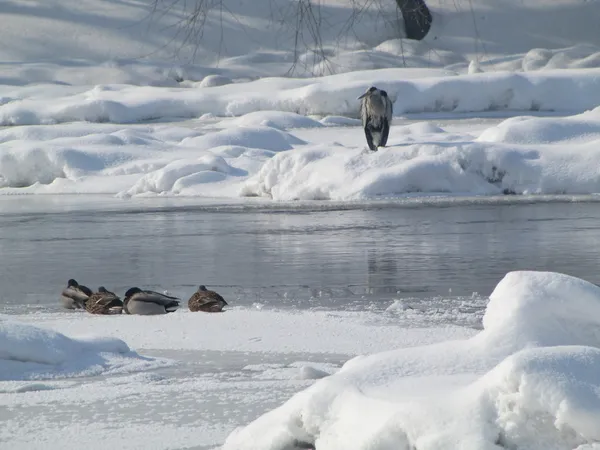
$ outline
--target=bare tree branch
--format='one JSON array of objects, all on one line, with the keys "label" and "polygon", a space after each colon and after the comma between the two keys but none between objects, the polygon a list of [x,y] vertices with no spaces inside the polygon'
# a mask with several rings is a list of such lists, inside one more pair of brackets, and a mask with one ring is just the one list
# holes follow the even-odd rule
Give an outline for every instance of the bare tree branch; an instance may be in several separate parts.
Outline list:
[{"label": "bare tree branch", "polygon": [[[333,40],[337,48],[351,36],[356,37],[355,27],[366,14],[378,13],[382,23],[397,29],[397,37],[419,40],[423,39],[429,30],[432,18],[424,0],[391,0],[347,0],[352,12],[344,23],[331,23],[330,18],[323,13],[323,0],[292,0],[283,4],[277,4],[275,0],[269,0],[270,13],[268,18],[273,27],[280,30],[274,32],[274,39],[283,34],[292,32],[294,49],[293,58],[288,74],[294,73],[298,65],[310,70],[318,65],[325,71],[332,73],[334,68],[330,58],[333,52],[325,46],[321,31],[335,27],[341,30]],[[220,22],[219,59],[222,53],[224,44],[224,26],[225,18],[238,23],[241,31],[246,28],[238,16],[225,6],[225,0],[152,0],[151,14],[159,19],[176,10],[179,19],[169,27],[175,30],[169,44],[178,41],[178,47],[175,51],[177,57],[184,48],[192,48],[192,61],[196,58],[198,50],[201,46],[209,17],[216,17]],[[397,14],[390,16],[390,5],[395,3]],[[258,3],[267,0],[252,0]]]}]

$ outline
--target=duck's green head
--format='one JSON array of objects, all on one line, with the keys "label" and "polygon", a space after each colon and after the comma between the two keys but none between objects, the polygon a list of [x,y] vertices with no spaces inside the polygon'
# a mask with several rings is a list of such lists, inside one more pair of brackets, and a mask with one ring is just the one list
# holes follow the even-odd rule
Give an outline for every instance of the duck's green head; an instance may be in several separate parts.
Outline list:
[{"label": "duck's green head", "polygon": [[68,282],[68,287],[77,287],[79,286],[77,281],[73,279],[69,279]]},{"label": "duck's green head", "polygon": [[207,290],[206,286],[202,285],[200,285],[198,290],[201,291],[207,291]]}]

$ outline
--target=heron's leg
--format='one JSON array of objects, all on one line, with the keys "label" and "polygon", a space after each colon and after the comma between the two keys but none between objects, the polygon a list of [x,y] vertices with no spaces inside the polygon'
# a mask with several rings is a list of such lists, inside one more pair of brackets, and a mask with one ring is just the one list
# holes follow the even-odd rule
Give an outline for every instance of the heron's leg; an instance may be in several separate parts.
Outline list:
[{"label": "heron's leg", "polygon": [[383,122],[382,128],[382,132],[380,146],[385,147],[387,143],[390,127],[387,119],[384,119]]},{"label": "heron's leg", "polygon": [[368,125],[364,127],[364,130],[368,146],[369,146],[370,150],[375,151],[377,150],[373,143],[373,138],[370,127]]}]

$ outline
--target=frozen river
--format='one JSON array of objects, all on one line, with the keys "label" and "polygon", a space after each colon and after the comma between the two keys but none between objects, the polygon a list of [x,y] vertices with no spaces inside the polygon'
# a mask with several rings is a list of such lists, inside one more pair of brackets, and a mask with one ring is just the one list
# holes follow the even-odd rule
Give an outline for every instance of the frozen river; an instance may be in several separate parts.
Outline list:
[{"label": "frozen river", "polygon": [[[478,330],[488,295],[506,272],[519,269],[550,270],[571,274],[595,282],[600,281],[596,266],[600,233],[600,203],[572,201],[529,202],[527,198],[419,200],[339,205],[323,203],[267,206],[262,202],[226,204],[164,199],[125,201],[99,197],[16,197],[1,198],[0,229],[1,311],[18,320],[53,329],[70,336],[93,335],[118,337],[142,355],[167,358],[174,363],[152,371],[60,379],[39,384],[26,381],[0,383],[0,446],[17,449],[79,448],[168,449],[213,449],[233,430],[285,401],[291,394],[310,385],[314,368],[331,374],[354,355],[471,336]],[[58,306],[58,294],[70,276],[94,288],[101,284],[121,294],[132,285],[169,291],[186,300],[200,282],[220,291],[230,303],[230,310],[220,315],[193,314],[182,310],[164,317],[97,317],[81,312],[64,312]]]},{"label": "frozen river", "polygon": [[448,296],[488,295],[506,271],[523,269],[560,271],[594,281],[600,281],[596,267],[600,222],[599,202],[496,203],[488,199],[481,202],[428,203],[414,202],[356,205],[354,209],[320,204],[298,208],[203,204],[179,201],[124,202],[94,199],[91,204],[67,199],[21,198],[3,200],[5,207],[0,215],[0,279],[3,306],[39,306],[57,308],[57,295],[70,277],[94,288],[102,284],[119,293],[134,285],[167,291],[187,299],[200,283],[222,292],[235,305],[249,306],[256,302],[274,307],[357,309],[389,305],[393,298],[425,298]]}]

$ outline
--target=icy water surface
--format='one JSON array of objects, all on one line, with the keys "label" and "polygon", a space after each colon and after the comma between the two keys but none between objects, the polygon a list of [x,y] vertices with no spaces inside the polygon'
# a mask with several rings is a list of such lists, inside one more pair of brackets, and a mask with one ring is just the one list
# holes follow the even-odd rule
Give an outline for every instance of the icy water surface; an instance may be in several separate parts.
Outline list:
[{"label": "icy water surface", "polygon": [[27,304],[56,308],[58,294],[70,277],[94,288],[101,284],[121,294],[132,285],[167,291],[186,299],[200,283],[219,290],[235,305],[261,304],[280,307],[318,307],[348,309],[387,307],[394,298],[425,299],[442,296],[487,295],[507,271],[523,269],[563,271],[597,283],[600,279],[596,266],[600,236],[600,202],[499,203],[389,204],[334,208],[305,206],[298,209],[235,205],[221,206],[152,201],[141,204],[122,202],[105,207],[54,200],[39,212],[41,199],[7,199],[0,215],[0,279],[2,304],[12,311]]},{"label": "icy water surface", "polygon": [[[231,431],[279,405],[296,392],[313,384],[311,367],[331,374],[352,356],[470,336],[477,332],[489,293],[508,270],[527,269],[560,271],[598,282],[597,258],[600,235],[600,202],[530,202],[526,199],[435,199],[398,202],[336,205],[330,203],[266,206],[262,201],[230,205],[182,200],[155,200],[119,201],[103,198],[12,197],[0,199],[0,312],[10,313],[15,319],[75,336],[91,334],[121,338],[143,356],[168,358],[173,365],[149,372],[42,380],[0,381],[0,448],[23,449],[217,449]],[[92,287],[102,284],[121,294],[132,285],[169,291],[186,300],[200,282],[218,290],[230,301],[231,310],[219,315],[198,315],[184,310],[150,319],[137,316],[101,317],[58,309],[58,294],[70,276]]]}]

